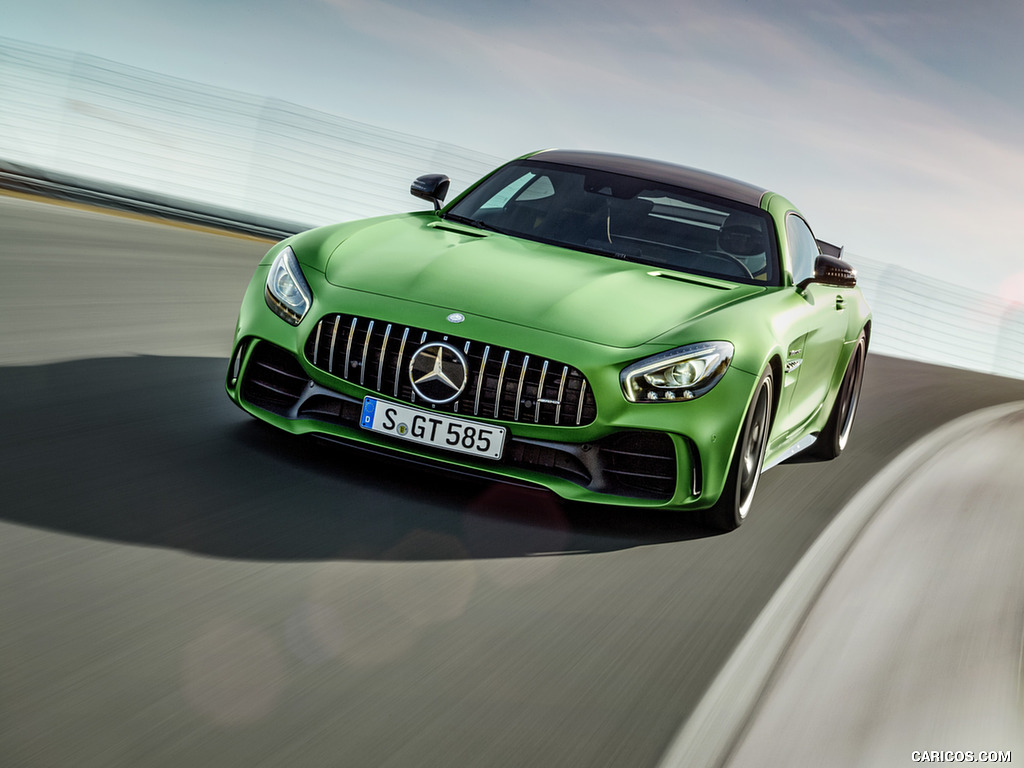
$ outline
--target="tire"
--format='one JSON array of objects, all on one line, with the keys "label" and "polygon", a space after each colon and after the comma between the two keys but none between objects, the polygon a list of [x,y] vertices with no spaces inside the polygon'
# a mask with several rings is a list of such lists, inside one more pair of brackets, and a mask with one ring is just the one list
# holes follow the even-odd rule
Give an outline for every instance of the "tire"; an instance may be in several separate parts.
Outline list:
[{"label": "tire", "polygon": [[847,446],[859,403],[866,355],[866,338],[862,331],[849,362],[834,405],[826,425],[809,451],[810,455],[821,460],[831,460],[839,456]]},{"label": "tire", "polygon": [[723,492],[718,502],[705,513],[705,523],[718,530],[731,531],[741,525],[749,513],[761,471],[772,425],[774,383],[770,370],[766,370],[761,376],[742,426]]}]

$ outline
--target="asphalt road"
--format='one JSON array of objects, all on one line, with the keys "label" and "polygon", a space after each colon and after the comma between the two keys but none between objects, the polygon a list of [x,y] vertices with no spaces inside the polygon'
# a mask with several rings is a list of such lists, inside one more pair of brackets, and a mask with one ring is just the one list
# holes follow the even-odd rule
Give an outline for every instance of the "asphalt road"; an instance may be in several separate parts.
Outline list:
[{"label": "asphalt road", "polygon": [[566,504],[546,494],[445,476],[266,430],[228,402],[222,383],[237,304],[267,243],[12,197],[0,198],[0,504],[0,766],[119,766],[655,766],[725,660],[802,554],[856,491],[915,439],[954,418],[982,407],[1024,398],[1024,382],[870,356],[861,409],[849,451],[832,463],[784,465],[764,474],[750,520],[736,533],[710,536],[680,516]]},{"label": "asphalt road", "polygon": [[[870,514],[870,522],[838,561],[831,561],[827,578],[759,690],[758,701],[729,747],[728,768],[790,768],[794,766],[901,767],[922,763],[1009,762],[1024,751],[1022,640],[1024,636],[1024,564],[1019,553],[1024,536],[1024,476],[1020,473],[1024,442],[1024,401],[974,411],[930,434],[874,478],[812,549],[816,553],[833,532]],[[810,552],[795,569],[806,583],[813,578]],[[724,681],[740,670],[737,652],[719,678]],[[771,601],[793,600],[786,586],[794,583],[792,574]],[[661,766],[695,768],[696,759]]]}]

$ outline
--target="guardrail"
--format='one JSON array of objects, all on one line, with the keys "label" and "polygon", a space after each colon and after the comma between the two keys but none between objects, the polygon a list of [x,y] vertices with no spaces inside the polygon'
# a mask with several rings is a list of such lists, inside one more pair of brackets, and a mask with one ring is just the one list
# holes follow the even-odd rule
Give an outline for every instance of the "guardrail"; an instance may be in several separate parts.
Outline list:
[{"label": "guardrail", "polygon": [[[411,179],[426,172],[444,172],[452,178],[452,195],[506,159],[286,103],[176,79],[86,55],[66,52],[0,38],[0,155],[7,178],[51,194],[92,195],[92,200],[275,237],[312,225],[408,210],[418,204],[408,196]],[[875,315],[872,350],[891,355],[1024,378],[1024,307],[919,274],[890,262],[849,254]]]},{"label": "guardrail", "polygon": [[241,211],[204,205],[194,201],[168,197],[145,190],[129,188],[75,177],[29,166],[9,163],[0,159],[0,188],[97,205],[233,231],[274,240],[278,240],[312,227],[312,225],[260,217]]}]

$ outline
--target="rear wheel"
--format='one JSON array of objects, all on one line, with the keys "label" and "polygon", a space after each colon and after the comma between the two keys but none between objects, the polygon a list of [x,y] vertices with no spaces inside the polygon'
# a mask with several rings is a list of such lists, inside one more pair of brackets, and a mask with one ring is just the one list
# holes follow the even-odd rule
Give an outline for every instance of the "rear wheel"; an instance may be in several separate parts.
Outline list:
[{"label": "rear wheel", "polygon": [[723,492],[718,502],[704,514],[706,523],[715,528],[727,531],[737,528],[748,515],[761,472],[768,442],[772,419],[773,393],[773,381],[770,371],[765,371],[759,382],[744,421]]},{"label": "rear wheel", "polygon": [[849,362],[834,405],[826,425],[809,451],[814,457],[825,460],[830,460],[839,456],[847,445],[858,407],[866,356],[866,338],[862,332]]}]

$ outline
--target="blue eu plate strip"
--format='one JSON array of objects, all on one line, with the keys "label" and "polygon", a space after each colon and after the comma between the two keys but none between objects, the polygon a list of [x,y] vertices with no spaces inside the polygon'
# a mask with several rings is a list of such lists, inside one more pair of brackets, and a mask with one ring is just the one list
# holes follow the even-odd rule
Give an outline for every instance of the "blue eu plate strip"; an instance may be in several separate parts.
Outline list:
[{"label": "blue eu plate strip", "polygon": [[364,400],[361,418],[361,426],[368,429],[372,424],[377,401],[373,398],[367,397]]}]

